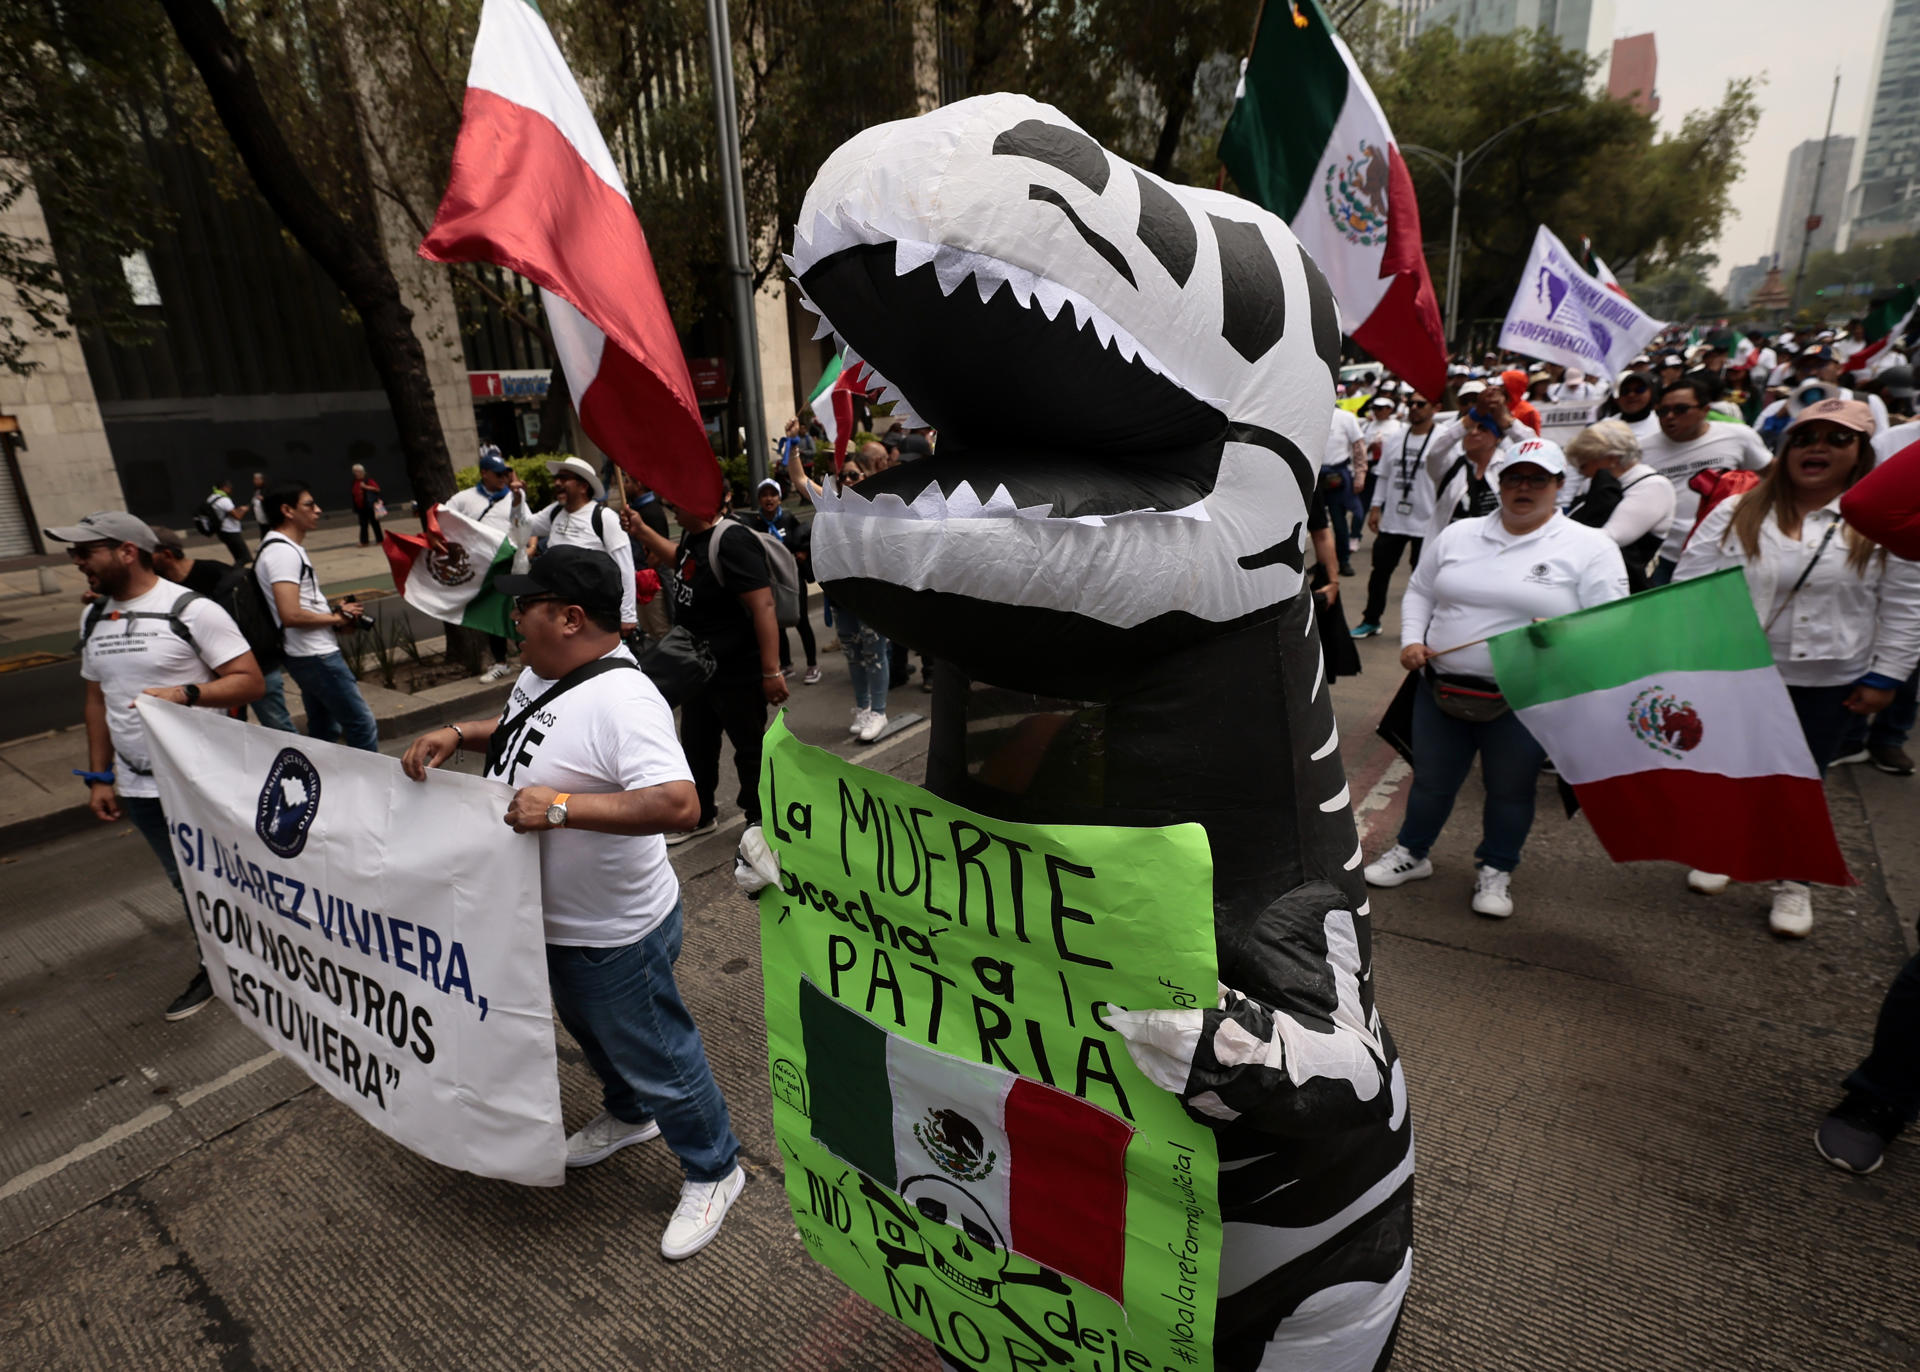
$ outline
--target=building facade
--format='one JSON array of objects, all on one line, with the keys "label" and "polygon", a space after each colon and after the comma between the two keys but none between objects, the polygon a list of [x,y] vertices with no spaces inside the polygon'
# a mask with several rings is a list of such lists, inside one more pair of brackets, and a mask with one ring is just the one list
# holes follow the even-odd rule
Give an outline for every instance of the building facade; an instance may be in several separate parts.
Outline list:
[{"label": "building facade", "polygon": [[1417,16],[1418,31],[1424,33],[1441,24],[1452,26],[1463,40],[1483,34],[1502,34],[1521,29],[1539,29],[1552,34],[1566,47],[1583,51],[1603,63],[1611,56],[1615,15],[1614,0],[1436,0]]},{"label": "building facade", "polygon": [[1744,310],[1767,277],[1769,269],[1774,265],[1771,255],[1760,258],[1756,263],[1734,267],[1730,273],[1726,294],[1730,310]]},{"label": "building facade", "polygon": [[1608,94],[1610,98],[1628,102],[1641,113],[1650,116],[1657,114],[1660,104],[1657,92],[1657,51],[1654,33],[1649,32],[1617,39],[1613,42],[1608,72]]},{"label": "building facade", "polygon": [[[1836,249],[1846,201],[1845,185],[1855,146],[1854,137],[1837,135],[1827,139],[1805,139],[1790,153],[1773,242],[1773,253],[1787,279],[1794,279],[1804,252],[1817,253]],[[1807,229],[1810,218],[1819,220],[1809,236]]]},{"label": "building facade", "polygon": [[1871,82],[1865,135],[1858,176],[1846,206],[1849,245],[1865,244],[1920,231],[1920,0],[1890,0],[1877,46]]}]

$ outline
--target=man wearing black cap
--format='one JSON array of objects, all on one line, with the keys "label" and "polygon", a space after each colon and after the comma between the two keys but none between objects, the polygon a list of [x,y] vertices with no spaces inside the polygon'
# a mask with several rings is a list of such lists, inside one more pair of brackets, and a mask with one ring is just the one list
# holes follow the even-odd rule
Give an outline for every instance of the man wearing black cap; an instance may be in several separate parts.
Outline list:
[{"label": "man wearing black cap", "polygon": [[[81,677],[86,683],[87,770],[75,772],[88,784],[90,809],[104,823],[127,817],[156,854],[177,894],[182,887],[144,733],[133,699],[147,693],[182,705],[224,709],[258,700],[265,690],[261,670],[234,620],[212,600],[159,578],[154,566],[155,533],[146,523],[121,510],[88,514],[74,526],[43,530],[47,538],[68,544],[68,556],[82,570],[96,599],[82,611],[80,626]],[[165,1013],[168,1020],[184,1019],[206,1004],[213,993],[203,965]],[[193,920],[182,899],[190,931]]]},{"label": "man wearing black cap", "polygon": [[539,834],[544,924],[550,984],[557,1013],[602,1082],[604,1110],[568,1139],[568,1167],[592,1166],[625,1147],[663,1136],[681,1161],[686,1179],[660,1245],[664,1257],[686,1258],[711,1241],[746,1181],[728,1111],[673,973],[684,933],[683,899],[661,835],[691,827],[700,804],[666,704],[621,642],[624,575],[603,550],[562,543],[535,561],[525,575],[499,576],[495,586],[513,598],[525,666],[500,719],[450,725],[414,740],[401,764],[417,782],[464,746],[486,746],[486,774],[517,788],[504,818],[516,834]]}]

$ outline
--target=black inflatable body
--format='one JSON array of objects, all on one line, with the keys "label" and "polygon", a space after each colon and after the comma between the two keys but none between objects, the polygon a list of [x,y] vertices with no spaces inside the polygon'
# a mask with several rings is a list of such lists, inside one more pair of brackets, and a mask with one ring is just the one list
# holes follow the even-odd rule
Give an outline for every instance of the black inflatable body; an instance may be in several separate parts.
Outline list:
[{"label": "black inflatable body", "polygon": [[1136,1062],[1218,1131],[1224,1225],[1217,1367],[1365,1370],[1388,1363],[1411,1268],[1412,1134],[1397,1054],[1374,1005],[1366,890],[1304,567],[1306,503],[1329,427],[1339,337],[1328,286],[1281,221],[1245,200],[1163,183],[1105,152],[1051,107],[996,94],[863,132],[831,157],[808,194],[791,263],[811,305],[896,399],[938,430],[937,452],[822,500],[811,546],[820,580],[865,621],[937,660],[928,789],[983,812],[1034,823],[1203,824],[1213,851],[1221,1008],[1118,1016]]}]

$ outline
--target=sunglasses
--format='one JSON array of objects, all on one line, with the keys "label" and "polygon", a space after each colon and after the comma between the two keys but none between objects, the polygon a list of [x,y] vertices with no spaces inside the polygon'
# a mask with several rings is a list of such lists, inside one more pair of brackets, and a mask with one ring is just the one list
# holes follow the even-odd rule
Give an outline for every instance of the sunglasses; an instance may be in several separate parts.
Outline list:
[{"label": "sunglasses", "polygon": [[530,607],[541,603],[556,602],[561,598],[556,595],[547,593],[536,593],[515,597],[513,601],[513,607],[516,614],[524,615]]},{"label": "sunglasses", "polygon": [[1551,474],[1537,471],[1532,473],[1512,472],[1501,472],[1498,479],[1502,486],[1524,487],[1538,489],[1550,485],[1554,478]]},{"label": "sunglasses", "polygon": [[1853,447],[1859,440],[1860,436],[1856,431],[1839,428],[1806,428],[1795,430],[1788,435],[1787,447],[1796,449],[1819,445],[1838,448]]},{"label": "sunglasses", "polygon": [[73,562],[83,562],[99,551],[113,549],[119,545],[111,541],[95,541],[91,542],[69,545],[67,555]]},{"label": "sunglasses", "polygon": [[1661,418],[1672,418],[1680,416],[1700,408],[1699,404],[1675,404],[1659,406],[1655,411],[1656,415]]},{"label": "sunglasses", "polygon": [[1408,405],[1410,409],[1418,409],[1431,408],[1432,402],[1425,399],[1415,399],[1409,401]]}]

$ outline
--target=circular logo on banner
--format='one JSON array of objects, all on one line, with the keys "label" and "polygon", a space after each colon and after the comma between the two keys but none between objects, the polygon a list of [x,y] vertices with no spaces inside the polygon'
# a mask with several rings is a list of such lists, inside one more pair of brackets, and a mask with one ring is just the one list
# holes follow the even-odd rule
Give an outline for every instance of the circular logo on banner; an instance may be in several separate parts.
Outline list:
[{"label": "circular logo on banner", "polygon": [[458,544],[448,543],[443,551],[430,548],[425,559],[429,574],[438,583],[448,586],[457,586],[472,580],[475,572],[467,549]]},{"label": "circular logo on banner", "polygon": [[1384,150],[1363,140],[1357,152],[1328,166],[1324,180],[1324,195],[1328,211],[1335,225],[1351,244],[1370,247],[1384,243],[1387,237],[1389,164]]},{"label": "circular logo on banner", "polygon": [[317,811],[321,789],[321,778],[315,765],[300,751],[291,747],[281,750],[271,766],[257,801],[255,826],[257,835],[270,851],[283,858],[293,858],[302,851]]},{"label": "circular logo on banner", "polygon": [[1629,706],[1628,721],[1635,735],[1650,748],[1678,759],[1699,745],[1705,732],[1703,722],[1690,701],[1682,701],[1655,685],[1640,692]]}]

